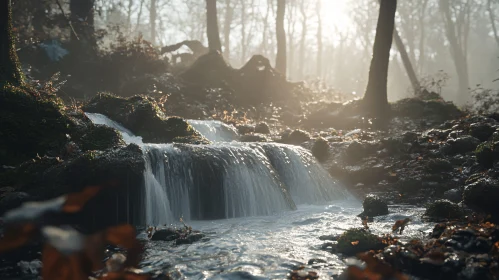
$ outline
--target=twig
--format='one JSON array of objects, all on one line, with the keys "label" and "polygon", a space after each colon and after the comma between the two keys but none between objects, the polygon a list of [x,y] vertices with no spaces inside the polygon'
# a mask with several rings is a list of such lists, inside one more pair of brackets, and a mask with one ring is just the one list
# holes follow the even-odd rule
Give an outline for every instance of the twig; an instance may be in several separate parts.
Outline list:
[{"label": "twig", "polygon": [[69,26],[70,26],[71,29],[77,40],[80,40],[78,35],[74,29],[71,21],[66,15],[62,6],[63,5],[61,5],[59,0],[56,0],[56,2],[62,13],[62,14],[67,21]]}]

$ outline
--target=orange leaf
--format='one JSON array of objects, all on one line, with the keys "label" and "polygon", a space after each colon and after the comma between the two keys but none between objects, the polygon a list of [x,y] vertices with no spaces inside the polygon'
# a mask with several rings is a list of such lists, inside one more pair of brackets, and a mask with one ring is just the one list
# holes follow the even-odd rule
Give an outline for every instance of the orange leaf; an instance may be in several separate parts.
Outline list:
[{"label": "orange leaf", "polygon": [[359,244],[359,241],[355,241],[351,242],[352,245],[355,246]]},{"label": "orange leaf", "polygon": [[105,235],[105,239],[110,243],[114,245],[123,247],[123,248],[127,249],[127,259],[125,263],[125,267],[134,266],[139,263],[141,257],[142,247],[136,238],[136,234],[135,230],[132,226],[127,224],[114,227],[107,229]]},{"label": "orange leaf", "polygon": [[37,228],[32,224],[28,223],[28,224],[13,225],[8,227],[7,228],[2,239],[0,241],[0,252],[4,252],[21,247],[30,241],[37,233]]},{"label": "orange leaf", "polygon": [[61,280],[87,280],[91,272],[85,264],[87,263],[81,254],[75,254],[70,256],[66,256],[62,254],[56,249],[49,245],[45,245],[42,254],[42,260],[43,264],[42,273],[42,279]]}]

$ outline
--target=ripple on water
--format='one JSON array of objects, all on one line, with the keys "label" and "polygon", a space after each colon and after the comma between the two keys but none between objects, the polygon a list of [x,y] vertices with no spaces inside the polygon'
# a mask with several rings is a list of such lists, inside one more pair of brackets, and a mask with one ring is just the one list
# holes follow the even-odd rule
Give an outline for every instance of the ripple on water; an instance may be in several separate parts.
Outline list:
[{"label": "ripple on water", "polygon": [[[325,242],[318,239],[320,235],[340,234],[350,227],[361,227],[360,219],[355,216],[363,210],[359,202],[348,201],[326,206],[300,206],[297,210],[264,217],[252,217],[210,221],[192,221],[190,226],[205,233],[207,238],[200,242],[189,245],[174,246],[167,242],[156,241],[147,243],[146,261],[142,264],[147,271],[169,271],[174,279],[285,279],[288,273],[295,268],[302,265],[312,268],[325,278],[338,274],[346,266],[345,262],[336,255],[320,250],[320,246]],[[401,240],[407,241],[414,237],[421,238],[424,233],[432,229],[432,225],[421,221],[420,217],[425,209],[398,205],[390,208],[391,213],[385,216],[377,217],[369,225],[371,230],[376,234],[391,233],[391,228],[395,221],[410,216],[414,220],[405,230]],[[307,265],[310,259],[317,259],[325,261],[325,263]]]}]

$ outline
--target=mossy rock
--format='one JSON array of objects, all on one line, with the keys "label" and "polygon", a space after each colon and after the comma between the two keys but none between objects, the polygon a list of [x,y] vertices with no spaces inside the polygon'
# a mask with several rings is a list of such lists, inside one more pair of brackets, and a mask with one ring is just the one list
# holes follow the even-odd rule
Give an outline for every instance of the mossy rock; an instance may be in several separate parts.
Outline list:
[{"label": "mossy rock", "polygon": [[337,250],[340,253],[350,256],[355,255],[359,253],[371,250],[382,250],[385,246],[379,238],[373,234],[364,229],[353,228],[348,230],[341,235],[338,239]]},{"label": "mossy rock", "polygon": [[458,118],[465,114],[451,102],[446,102],[440,99],[427,100],[423,100],[418,98],[407,98],[398,101],[392,104],[391,105],[393,113],[396,116],[407,117],[417,119],[422,119],[420,118],[428,119],[434,121],[441,122]]},{"label": "mossy rock", "polygon": [[312,155],[314,155],[319,161],[323,161],[327,159],[329,155],[329,147],[330,149],[329,142],[324,138],[320,137],[315,140],[314,144],[311,149]]},{"label": "mossy rock", "polygon": [[283,136],[283,142],[287,144],[299,145],[311,139],[310,135],[308,132],[301,130],[297,129],[293,131],[288,135]]},{"label": "mossy rock", "polygon": [[255,133],[266,134],[270,134],[270,128],[267,123],[263,122],[256,124],[254,131]]},{"label": "mossy rock", "polygon": [[0,164],[5,165],[15,165],[34,157],[38,154],[43,155],[47,154],[53,156],[57,156],[68,140],[66,135],[70,132],[71,123],[68,117],[64,113],[62,109],[62,101],[54,97],[42,97],[35,93],[30,89],[23,88],[4,85],[0,90]]},{"label": "mossy rock", "polygon": [[246,134],[241,136],[239,140],[239,141],[244,142],[269,142],[269,140],[265,135],[256,133],[252,133],[250,134]]},{"label": "mossy rock", "polygon": [[459,205],[448,200],[437,200],[429,205],[426,209],[423,216],[432,220],[454,219],[458,219],[463,217],[463,211]]},{"label": "mossy rock", "polygon": [[380,197],[376,195],[370,194],[371,195],[367,195],[363,202],[363,207],[364,211],[360,214],[358,216],[363,218],[367,217],[371,218],[376,216],[387,215],[389,212],[387,203],[380,198]]},{"label": "mossy rock", "polygon": [[144,142],[149,143],[169,143],[173,142],[175,138],[179,139],[192,137],[197,138],[202,137],[187,121],[179,117],[171,117],[167,118],[154,99],[146,96],[134,96],[126,99],[102,92],[92,99],[88,104],[83,107],[83,111],[94,113],[100,113],[121,124],[135,134],[142,137]]},{"label": "mossy rock", "polygon": [[463,194],[463,202],[468,206],[473,209],[487,214],[491,214],[494,218],[498,219],[499,208],[499,204],[496,202],[499,201],[499,182],[494,180],[481,178],[472,182],[465,186]]},{"label": "mossy rock", "polygon": [[499,160],[499,142],[485,142],[479,145],[478,145],[475,151],[476,159],[479,164],[487,168],[491,168],[495,162]]},{"label": "mossy rock", "polygon": [[425,170],[430,173],[435,174],[433,173],[448,172],[454,170],[452,165],[449,160],[438,158],[434,158],[436,159],[430,159],[425,165]]},{"label": "mossy rock", "polygon": [[81,149],[85,151],[92,150],[104,150],[115,147],[125,146],[125,143],[120,133],[113,128],[102,125],[91,125],[85,132],[80,139],[76,139]]}]

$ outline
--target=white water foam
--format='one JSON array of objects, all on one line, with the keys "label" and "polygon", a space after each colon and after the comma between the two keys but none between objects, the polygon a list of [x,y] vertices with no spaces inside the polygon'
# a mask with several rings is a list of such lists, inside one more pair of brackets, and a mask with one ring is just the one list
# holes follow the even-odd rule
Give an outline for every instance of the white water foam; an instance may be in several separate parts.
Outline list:
[{"label": "white water foam", "polygon": [[209,140],[213,142],[228,142],[236,140],[240,137],[236,129],[232,126],[226,124],[220,121],[210,120],[186,120],[190,124],[204,136]]}]

